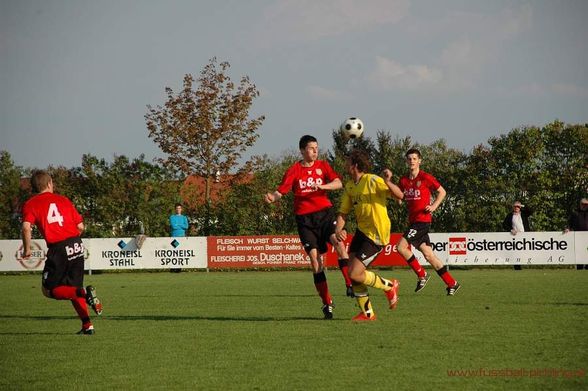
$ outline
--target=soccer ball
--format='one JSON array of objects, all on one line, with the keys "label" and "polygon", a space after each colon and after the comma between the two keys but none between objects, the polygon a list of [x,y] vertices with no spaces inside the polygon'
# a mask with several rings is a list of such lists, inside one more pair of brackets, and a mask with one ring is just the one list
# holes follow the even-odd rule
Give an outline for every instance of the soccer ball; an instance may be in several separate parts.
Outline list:
[{"label": "soccer ball", "polygon": [[343,134],[346,138],[353,139],[358,138],[362,136],[364,130],[364,126],[362,120],[356,117],[350,117],[341,124],[340,129]]}]

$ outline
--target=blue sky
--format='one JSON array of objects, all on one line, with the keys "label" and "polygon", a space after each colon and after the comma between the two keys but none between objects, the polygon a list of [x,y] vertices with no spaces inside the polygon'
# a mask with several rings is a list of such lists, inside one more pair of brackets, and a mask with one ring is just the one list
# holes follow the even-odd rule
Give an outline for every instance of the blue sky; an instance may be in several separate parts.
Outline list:
[{"label": "blue sky", "polygon": [[476,145],[521,125],[543,125],[556,119],[569,123],[588,123],[588,1],[579,0],[541,1],[331,0],[171,1],[0,0],[0,150],[8,150],[18,166],[43,168],[49,165],[79,166],[84,152],[112,161],[114,155],[138,156],[143,152],[148,160],[161,155],[157,145],[148,137],[144,119],[147,105],[163,105],[166,85],[177,91],[186,73],[197,75],[213,56],[231,63],[230,75],[235,82],[247,74],[262,93],[253,106],[252,115],[264,114],[267,118],[259,132],[261,137],[249,153],[275,155],[295,149],[300,136],[309,133],[317,136],[323,149],[332,147],[331,133],[347,116],[360,116],[370,136],[381,130],[425,144],[444,137],[449,146],[467,152]]}]

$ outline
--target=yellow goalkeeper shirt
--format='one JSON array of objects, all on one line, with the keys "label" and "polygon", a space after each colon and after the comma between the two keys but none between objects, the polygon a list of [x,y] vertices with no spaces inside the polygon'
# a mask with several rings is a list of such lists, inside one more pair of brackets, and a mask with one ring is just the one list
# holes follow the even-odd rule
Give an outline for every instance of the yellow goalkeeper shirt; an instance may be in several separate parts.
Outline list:
[{"label": "yellow goalkeeper shirt", "polygon": [[345,189],[339,211],[347,216],[353,207],[356,217],[358,229],[377,244],[384,246],[389,243],[390,235],[391,223],[388,216],[386,203],[391,194],[389,189],[382,178],[376,175],[370,174],[364,174],[357,184],[352,180],[348,181],[345,185]]}]

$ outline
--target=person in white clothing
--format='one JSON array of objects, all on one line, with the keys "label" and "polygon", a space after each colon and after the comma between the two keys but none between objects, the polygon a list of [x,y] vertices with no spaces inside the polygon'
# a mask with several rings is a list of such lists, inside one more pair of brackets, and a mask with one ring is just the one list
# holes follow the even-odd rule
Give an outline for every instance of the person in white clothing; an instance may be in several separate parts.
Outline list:
[{"label": "person in white clothing", "polygon": [[[505,218],[503,222],[503,227],[505,231],[510,232],[513,236],[520,232],[531,232],[531,227],[529,221],[529,217],[532,213],[532,210],[524,205],[518,200],[513,203],[513,209]],[[521,270],[521,265],[515,265],[514,268],[516,270]]]}]

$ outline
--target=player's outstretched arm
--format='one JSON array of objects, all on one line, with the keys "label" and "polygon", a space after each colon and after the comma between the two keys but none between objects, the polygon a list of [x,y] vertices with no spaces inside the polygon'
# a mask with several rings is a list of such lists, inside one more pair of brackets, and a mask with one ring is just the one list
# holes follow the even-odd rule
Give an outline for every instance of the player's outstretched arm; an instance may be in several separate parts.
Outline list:
[{"label": "player's outstretched arm", "polygon": [[382,174],[384,180],[387,186],[390,190],[393,197],[401,201],[404,197],[404,193],[402,191],[397,185],[392,182],[392,175],[393,177],[391,170],[385,168]]},{"label": "player's outstretched arm", "polygon": [[335,178],[334,180],[326,184],[320,185],[315,185],[313,189],[315,191],[319,189],[324,190],[337,190],[342,188],[344,186],[339,178]]}]

